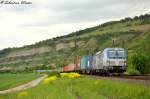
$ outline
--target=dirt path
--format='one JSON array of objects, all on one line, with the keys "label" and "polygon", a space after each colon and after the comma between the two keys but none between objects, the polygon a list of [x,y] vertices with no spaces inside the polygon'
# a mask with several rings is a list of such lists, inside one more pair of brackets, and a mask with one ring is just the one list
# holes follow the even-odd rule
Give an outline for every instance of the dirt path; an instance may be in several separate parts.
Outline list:
[{"label": "dirt path", "polygon": [[47,75],[45,75],[37,79],[27,83],[19,86],[17,87],[11,88],[6,90],[0,91],[0,94],[4,94],[13,92],[20,91],[33,87],[37,86],[43,79],[47,77]]}]

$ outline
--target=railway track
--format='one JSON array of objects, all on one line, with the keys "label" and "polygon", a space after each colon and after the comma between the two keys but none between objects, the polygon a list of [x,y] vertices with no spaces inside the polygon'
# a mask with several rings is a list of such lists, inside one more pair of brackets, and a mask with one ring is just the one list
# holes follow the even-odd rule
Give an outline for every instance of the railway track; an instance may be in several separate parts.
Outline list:
[{"label": "railway track", "polygon": [[110,80],[117,81],[129,83],[137,84],[141,84],[145,86],[150,87],[150,75],[148,76],[149,75],[145,76],[129,76],[123,75],[115,76],[117,75],[110,76],[106,76],[92,75],[82,75],[89,78],[99,79],[108,80]]},{"label": "railway track", "polygon": [[149,80],[150,82],[150,75],[140,76],[141,75],[137,76],[129,76],[125,75],[122,75],[118,76],[110,76],[113,77],[120,78],[129,79],[142,80]]},{"label": "railway track", "polygon": [[105,76],[97,75],[89,75],[87,76],[91,76],[95,77],[93,76],[97,77],[101,77],[112,78],[116,78],[129,79],[142,80],[149,80],[150,82],[150,75],[146,75],[132,76],[126,75],[120,74],[122,75],[118,74],[120,75],[116,74],[114,75]]}]

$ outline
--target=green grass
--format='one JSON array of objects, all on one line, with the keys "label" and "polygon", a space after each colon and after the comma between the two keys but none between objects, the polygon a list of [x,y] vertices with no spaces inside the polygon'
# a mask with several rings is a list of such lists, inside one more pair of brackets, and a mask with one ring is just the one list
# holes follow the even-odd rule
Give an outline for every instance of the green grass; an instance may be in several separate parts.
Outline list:
[{"label": "green grass", "polygon": [[0,90],[3,90],[17,86],[28,82],[39,77],[40,75],[35,74],[31,73],[27,74],[28,73],[20,73],[16,74],[7,73],[3,74],[0,74]]},{"label": "green grass", "polygon": [[[121,82],[114,81],[108,80],[99,80],[92,78],[88,78],[83,77],[75,79],[65,78],[60,78],[55,81],[54,82],[47,85],[45,85],[42,83],[36,87],[32,88],[29,89],[24,92],[28,92],[28,96],[23,97],[20,99],[149,99],[150,97],[150,88],[146,87],[142,85],[136,84],[132,84]],[[17,99],[18,95],[21,92],[17,92],[15,93],[7,94],[3,95],[0,95],[0,99]]]}]

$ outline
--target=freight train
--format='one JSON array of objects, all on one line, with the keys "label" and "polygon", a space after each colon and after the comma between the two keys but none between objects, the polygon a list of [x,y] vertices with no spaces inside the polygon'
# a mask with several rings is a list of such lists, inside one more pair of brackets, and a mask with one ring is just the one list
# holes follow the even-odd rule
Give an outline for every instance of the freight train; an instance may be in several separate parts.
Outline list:
[{"label": "freight train", "polygon": [[126,50],[123,48],[106,48],[102,51],[100,51],[98,52],[93,55],[87,55],[82,57],[78,59],[72,64],[68,65],[70,66],[65,66],[61,68],[61,72],[77,72],[82,73],[95,74],[99,73],[97,74],[114,73],[121,73],[125,71],[127,66],[126,61]]}]

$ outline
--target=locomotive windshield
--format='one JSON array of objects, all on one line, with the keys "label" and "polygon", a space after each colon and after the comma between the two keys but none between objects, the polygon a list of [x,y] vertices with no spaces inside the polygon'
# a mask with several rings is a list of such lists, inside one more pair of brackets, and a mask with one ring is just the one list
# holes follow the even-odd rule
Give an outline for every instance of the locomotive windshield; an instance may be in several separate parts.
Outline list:
[{"label": "locomotive windshield", "polygon": [[108,57],[111,58],[115,58],[116,57],[115,53],[116,55],[115,51],[108,51]]},{"label": "locomotive windshield", "polygon": [[124,59],[125,57],[125,51],[121,50],[109,50],[108,53],[108,58],[113,59]]},{"label": "locomotive windshield", "polygon": [[123,51],[116,51],[116,56],[119,58],[125,58],[125,52]]}]

